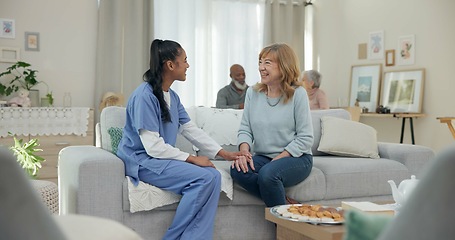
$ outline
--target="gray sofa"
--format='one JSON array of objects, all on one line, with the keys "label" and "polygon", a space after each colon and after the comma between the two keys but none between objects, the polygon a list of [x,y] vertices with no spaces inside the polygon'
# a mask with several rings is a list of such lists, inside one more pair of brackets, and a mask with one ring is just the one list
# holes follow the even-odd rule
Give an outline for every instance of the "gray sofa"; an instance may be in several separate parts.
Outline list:
[{"label": "gray sofa", "polygon": [[[97,132],[99,146],[70,146],[62,150],[59,155],[59,197],[61,214],[75,213],[91,215],[114,219],[133,229],[146,239],[161,239],[167,228],[171,223],[177,203],[146,211],[131,213],[129,206],[127,181],[125,177],[123,162],[112,153],[112,140],[107,132],[110,127],[123,127],[126,109],[119,107],[107,107],[101,114]],[[306,180],[295,186],[287,189],[287,195],[301,202],[328,205],[338,205],[343,201],[393,201],[387,179],[399,182],[413,175],[420,176],[420,171],[434,156],[433,151],[427,147],[392,143],[378,143],[379,159],[334,156],[326,154],[317,150],[321,136],[321,118],[326,115],[350,120],[350,114],[342,109],[311,111],[314,130],[315,142],[312,149],[314,156],[314,164],[311,174]],[[223,193],[220,199],[215,226],[214,239],[275,239],[275,226],[264,219],[264,203],[248,193],[234,183],[234,197],[231,201]],[[194,122],[226,149],[235,150],[236,133],[241,120],[242,110],[218,109],[202,107],[194,107],[187,110]],[[203,154],[183,138],[179,138],[177,145],[180,149],[197,154]],[[229,172],[230,162],[214,159],[217,168]],[[348,135],[345,141],[349,141]]]}]

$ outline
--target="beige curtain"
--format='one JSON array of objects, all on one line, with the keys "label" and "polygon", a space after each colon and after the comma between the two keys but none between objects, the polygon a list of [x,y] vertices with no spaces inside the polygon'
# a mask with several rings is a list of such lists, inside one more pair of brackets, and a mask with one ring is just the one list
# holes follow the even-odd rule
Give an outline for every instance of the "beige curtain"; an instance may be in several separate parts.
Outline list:
[{"label": "beige curtain", "polygon": [[265,21],[264,42],[265,46],[274,43],[285,43],[291,46],[298,56],[300,63],[300,68],[303,69],[304,63],[304,37],[305,25],[304,27],[305,19],[305,1],[301,0],[266,0],[265,15]]},{"label": "beige curtain", "polygon": [[153,0],[100,0],[99,10],[96,69],[95,100],[95,110],[96,122],[99,118],[99,112],[98,107],[104,93],[109,92],[122,93],[126,99],[142,81],[142,76],[148,67],[149,50],[153,35]]}]

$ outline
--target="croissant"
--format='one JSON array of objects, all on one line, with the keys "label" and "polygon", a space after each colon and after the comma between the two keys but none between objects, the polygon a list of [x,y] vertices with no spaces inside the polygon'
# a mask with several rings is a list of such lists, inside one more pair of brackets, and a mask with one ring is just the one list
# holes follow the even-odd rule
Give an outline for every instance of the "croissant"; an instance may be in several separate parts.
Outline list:
[{"label": "croissant", "polygon": [[331,207],[324,207],[320,205],[310,205],[306,204],[304,205],[292,205],[287,208],[287,211],[282,214],[284,217],[284,213],[292,215],[293,218],[300,219],[319,219],[319,221],[330,221],[331,218],[333,221],[338,222],[344,221],[344,211]]}]

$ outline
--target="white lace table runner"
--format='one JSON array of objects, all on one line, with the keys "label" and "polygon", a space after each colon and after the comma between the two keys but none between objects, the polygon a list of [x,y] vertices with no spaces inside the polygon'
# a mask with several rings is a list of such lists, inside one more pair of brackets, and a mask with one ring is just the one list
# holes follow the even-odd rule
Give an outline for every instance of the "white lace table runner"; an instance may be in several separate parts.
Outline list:
[{"label": "white lace table runner", "polygon": [[58,107],[46,108],[48,107],[32,107],[28,108],[14,107],[5,107],[0,109],[0,137],[4,137],[8,136],[8,132],[18,135],[46,136],[53,135],[66,135],[73,134],[82,136],[86,136],[88,128],[89,108],[77,107],[68,108]]}]

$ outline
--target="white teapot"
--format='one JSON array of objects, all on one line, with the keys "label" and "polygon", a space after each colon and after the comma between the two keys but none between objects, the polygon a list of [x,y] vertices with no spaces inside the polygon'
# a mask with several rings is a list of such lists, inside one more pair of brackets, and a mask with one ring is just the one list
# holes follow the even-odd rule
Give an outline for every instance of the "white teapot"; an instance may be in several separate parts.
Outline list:
[{"label": "white teapot", "polygon": [[410,179],[403,180],[399,185],[398,188],[393,180],[389,180],[388,183],[390,184],[392,191],[393,198],[396,203],[400,205],[403,205],[413,190],[417,185],[418,181],[415,176],[416,175],[412,175]]}]

